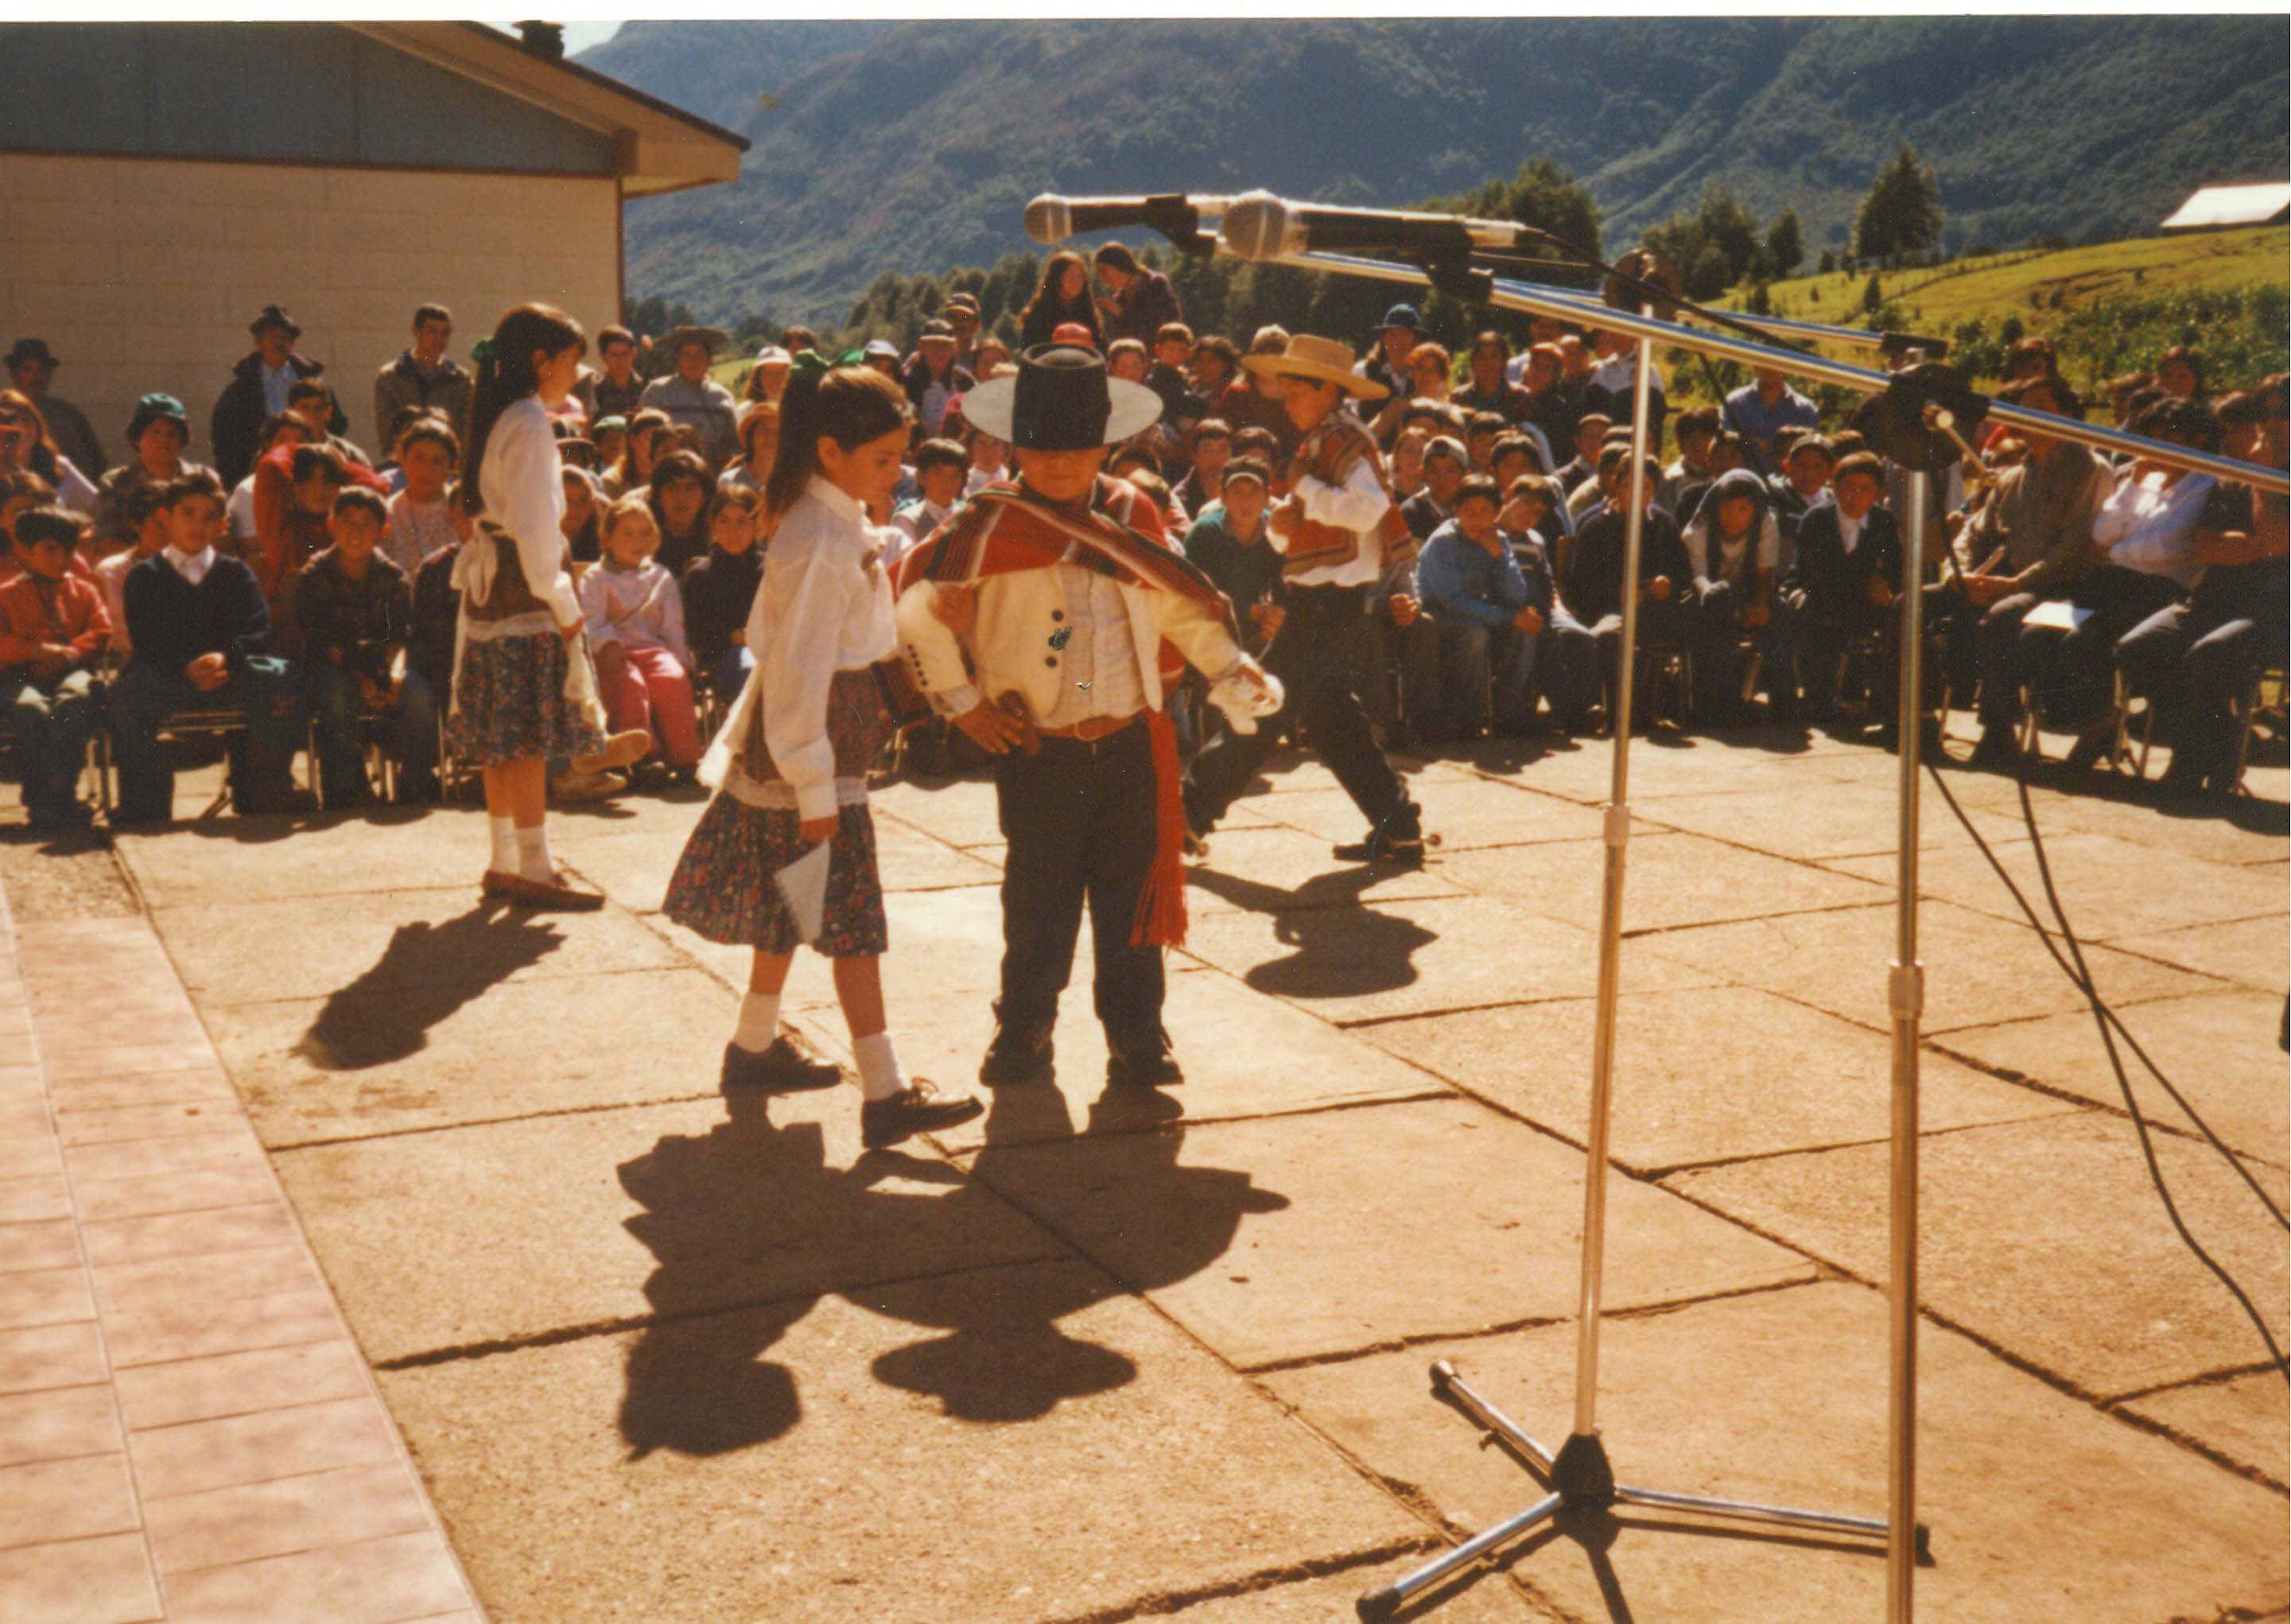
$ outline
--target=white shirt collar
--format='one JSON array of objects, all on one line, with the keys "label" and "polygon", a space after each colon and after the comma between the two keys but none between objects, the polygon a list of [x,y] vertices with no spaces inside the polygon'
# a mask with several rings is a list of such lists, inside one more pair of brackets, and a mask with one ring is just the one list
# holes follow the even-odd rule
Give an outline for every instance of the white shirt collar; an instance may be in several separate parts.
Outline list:
[{"label": "white shirt collar", "polygon": [[162,550],[162,556],[175,571],[192,585],[198,585],[212,567],[216,556],[215,550],[212,545],[195,554],[184,554],[171,543]]},{"label": "white shirt collar", "polygon": [[816,474],[807,483],[806,494],[817,501],[836,517],[856,523],[866,523],[866,516],[859,502],[824,476]]}]

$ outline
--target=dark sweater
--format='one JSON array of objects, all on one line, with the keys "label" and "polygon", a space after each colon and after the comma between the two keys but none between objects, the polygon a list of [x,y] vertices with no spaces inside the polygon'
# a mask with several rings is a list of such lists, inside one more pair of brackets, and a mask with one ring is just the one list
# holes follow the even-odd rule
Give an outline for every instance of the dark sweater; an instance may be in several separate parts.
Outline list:
[{"label": "dark sweater", "polygon": [[221,652],[233,663],[267,650],[271,619],[254,572],[242,560],[219,551],[197,587],[184,579],[162,552],[146,559],[128,571],[122,592],[133,650],[131,665],[150,664],[170,676],[179,676],[196,657]]},{"label": "dark sweater", "polygon": [[[1577,537],[1564,596],[1578,619],[1587,626],[1621,609],[1622,560],[1628,532],[1625,516],[1610,509],[1587,523]],[[1676,523],[1660,507],[1650,507],[1642,529],[1640,583],[1667,576],[1673,589],[1672,600],[1676,602],[1692,591],[1692,567]]]},{"label": "dark sweater", "polygon": [[687,639],[696,665],[704,672],[731,647],[733,636],[745,627],[760,580],[765,547],[760,543],[736,556],[711,546],[707,555],[691,567],[681,584]]}]

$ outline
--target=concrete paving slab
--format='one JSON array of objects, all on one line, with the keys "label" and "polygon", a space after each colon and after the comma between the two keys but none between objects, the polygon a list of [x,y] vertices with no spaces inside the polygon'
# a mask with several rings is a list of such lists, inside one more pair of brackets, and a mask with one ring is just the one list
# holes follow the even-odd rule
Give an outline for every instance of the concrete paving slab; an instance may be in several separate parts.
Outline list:
[{"label": "concrete paving slab", "polygon": [[[2046,836],[2044,852],[2069,920],[2080,939],[2094,942],[2127,935],[2159,933],[2199,924],[2271,916],[2281,924],[2291,902],[2280,888],[2270,888],[2234,865],[2186,857],[2174,858],[2160,871],[2150,851],[2113,836],[2070,833]],[[1981,852],[1968,845],[1921,855],[1919,893],[2019,922],[2026,919]],[[2051,918],[2032,843],[2024,840],[1995,846],[1996,856],[2049,928]],[[1894,859],[1889,856],[1835,860],[1834,867],[1891,887]],[[2284,940],[2291,945],[2291,927],[2285,928]]]},{"label": "concrete paving slab", "polygon": [[[2007,1366],[1965,1339],[1929,1326],[1922,1338],[1918,1515],[1932,1527],[1934,1563],[1916,1576],[1918,1616],[1990,1624],[2064,1619],[2103,1624],[2266,1614],[2287,1601],[2287,1513],[2282,1497],[2161,1439],[2126,1427]],[[1620,1479],[1649,1487],[1881,1517],[1885,1507],[1885,1307],[1878,1292],[1833,1283],[1701,1304],[1676,1313],[1610,1322],[1601,1338],[1602,1429]],[[1826,1620],[1882,1617],[1886,1569],[1881,1546],[1628,1508],[1521,1546],[1509,1576],[1562,1617],[1740,1624],[1741,1620]],[[1477,1389],[1548,1445],[1562,1441],[1570,1418],[1576,1339],[1572,1327],[1551,1328],[1274,1375],[1273,1388],[1379,1474],[1418,1489],[1463,1528],[1477,1531],[1538,1498],[1537,1481],[1426,1392],[1425,1371],[1433,1357],[1451,1357]]]},{"label": "concrete paving slab", "polygon": [[[2038,808],[2040,826],[2050,832],[2055,826],[2116,836],[2159,853],[2169,852],[2214,862],[2252,862],[2283,857],[2291,832],[2291,814],[2279,799],[2186,803],[2159,801],[2150,790],[2104,784],[2078,786],[2078,793],[2063,794]],[[2017,823],[2020,816],[2016,802],[2010,814]]]},{"label": "concrete paving slab", "polygon": [[[1404,1337],[1451,1334],[1569,1314],[1576,1303],[1582,1157],[1548,1138],[1467,1102],[1427,1102],[1008,1148],[991,1143],[972,1160],[971,1171],[1151,1298],[1228,1360],[1245,1367],[1357,1350]],[[1612,1181],[1607,1277],[1610,1306],[1646,1306],[1813,1277],[1805,1260],[1644,1184]]]},{"label": "concrete paving slab", "polygon": [[[2119,1118],[2092,1113],[1928,1136],[1921,1144],[1921,1297],[1928,1308],[2038,1368],[2102,1398],[2244,1366],[2265,1349],[2231,1296],[2179,1241],[2150,1183],[2131,1124]],[[1667,1181],[1668,1186],[1868,1281],[1886,1275],[1888,1149],[1872,1145],[1685,1173]],[[2278,1230],[2247,1186],[2207,1146],[2158,1135],[2156,1154],[2182,1218],[2215,1258],[2241,1282],[2279,1337],[2291,1300],[2291,1266]],[[2258,1178],[2279,1208],[2289,1183],[2279,1170],[2258,1169]]]},{"label": "concrete paving slab", "polygon": [[[1643,820],[1800,860],[1812,861],[1895,852],[1898,845],[1898,796],[1891,784],[1825,782],[1821,784],[1667,798],[1634,812]],[[1972,843],[1928,780],[1924,785],[1920,806],[1919,843],[1921,850]],[[2023,837],[2019,821],[1982,808],[1968,808],[1975,826],[1990,843]]]},{"label": "concrete paving slab", "polygon": [[[1429,1544],[1424,1550],[1379,1562],[1360,1564],[1324,1577],[1284,1582],[1180,1605],[1174,1613],[1186,1624],[1322,1624],[1354,1617],[1354,1604],[1362,1593],[1385,1586],[1430,1557],[1438,1548]],[[1512,1624],[1557,1620],[1559,1616],[1533,1604],[1501,1575],[1477,1569],[1429,1597],[1404,1617],[1437,1620],[1439,1624]]]},{"label": "concrete paving slab", "polygon": [[[1611,1154],[1642,1177],[1696,1163],[1882,1139],[1889,1133],[1890,1041],[1862,1027],[1758,990],[1731,988],[1625,994],[1618,1006]],[[1570,1000],[1370,1025],[1355,1035],[1423,1065],[1576,1145],[1587,1143],[1596,1002]],[[1922,1069],[1922,1123],[1929,1130],[2062,1113],[2077,1107],[1993,1079],[1941,1056],[1928,1056]]]},{"label": "concrete paving slab", "polygon": [[693,1097],[714,1091],[736,1004],[722,985],[695,969],[584,978],[510,981],[488,989],[451,983],[425,984],[426,999],[380,1009],[360,1001],[306,1000],[238,1006],[212,1011],[215,1042],[267,1146],[518,1117],[543,1112]]},{"label": "concrete paving slab", "polygon": [[1461,890],[1441,870],[1376,868],[1339,864],[1331,857],[1328,840],[1290,827],[1271,826],[1220,828],[1210,843],[1207,861],[1187,864],[1187,906],[1193,916],[1238,910],[1275,913],[1299,907],[1338,905],[1361,901],[1459,895]]},{"label": "concrete paving slab", "polygon": [[[1087,1616],[1138,1596],[1214,1588],[1288,1561],[1353,1553],[1417,1538],[1423,1526],[1112,1281],[1076,1262],[978,1271],[800,1308],[710,1315],[660,1329],[383,1374],[382,1386],[491,1616],[501,1621],[613,1619],[995,1624]],[[1113,1488],[1120,1512],[1100,1511],[1091,1484]]]},{"label": "concrete paving slab", "polygon": [[[1252,990],[1282,999],[1337,1024],[1553,998],[1588,996],[1596,989],[1597,950],[1594,933],[1476,896],[1304,910],[1274,916],[1252,912],[1209,915],[1195,921],[1186,952],[1240,978]],[[1628,943],[1624,952],[1625,984],[1648,989],[1709,984],[1719,977],[1689,968],[1643,943]]]},{"label": "concrete paving slab", "polygon": [[[2230,990],[2132,1005],[2118,1011],[2126,1028],[2222,1138],[2245,1155],[2282,1164],[2291,1152],[2291,1092],[2286,1089],[2286,1059],[2278,1041],[2284,1003],[2279,995]],[[1949,1032],[1937,1047],[1980,1064],[2120,1110],[2122,1092],[2097,1030],[2086,1011]],[[2151,1121],[2194,1127],[2120,1040],[2118,1047],[2142,1110]]]},{"label": "concrete paving slab", "polygon": [[[1831,748],[1815,749],[1802,733],[1794,750],[1788,736],[1760,733],[1690,736],[1674,743],[1634,736],[1628,784],[1633,802],[1721,789],[1773,789],[1851,777],[1856,756]],[[1604,804],[1612,790],[1612,742],[1603,736],[1532,742],[1486,741],[1448,752],[1487,776],[1590,804]]]},{"label": "concrete paving slab", "polygon": [[[279,1173],[366,1353],[375,1362],[653,1315],[686,1316],[992,1264],[1061,1256],[1065,1249],[996,1195],[935,1159],[887,1152],[861,1154],[856,1089],[585,1113],[325,1146],[279,1155]],[[494,1193],[481,1204],[466,1199],[472,1186]]]},{"label": "concrete paving slab", "polygon": [[[1805,1002],[1881,1031],[1890,1029],[1887,977],[1896,940],[1896,912],[1891,904],[1677,930],[1648,939],[1665,957]],[[2033,929],[1946,903],[1927,903],[1919,907],[1919,955],[1925,970],[1925,1033],[2086,1008],[2082,993],[2054,964]],[[2219,984],[2150,960],[2089,945],[2085,953],[2102,995],[2119,1009],[2143,1000],[2217,990]]]},{"label": "concrete paving slab", "polygon": [[583,977],[677,968],[682,961],[655,934],[617,908],[590,913],[535,913],[479,897],[470,887],[159,909],[152,916],[189,993],[207,1008],[267,1001],[331,998],[387,1008],[422,999],[424,987],[440,984],[452,988],[546,977]]},{"label": "concrete paving slab", "polygon": [[870,808],[879,821],[890,820],[959,848],[1001,842],[994,786],[991,779],[984,775],[975,779],[907,780],[870,785]]},{"label": "concrete paving slab", "polygon": [[[1426,782],[1416,787],[1427,832],[1438,834],[1441,852],[1592,837],[1599,832],[1602,815],[1594,808],[1528,788],[1477,776]],[[1321,839],[1323,866],[1336,867],[1327,846],[1363,839],[1368,823],[1341,789],[1286,794],[1261,808],[1268,816]]]},{"label": "concrete paving slab", "polygon": [[[1649,829],[1635,832],[1628,848],[1623,924],[1626,935],[1886,900],[1891,889],[1813,865],[1779,858],[1693,835]],[[1604,842],[1593,839],[1547,843],[1528,851],[1495,848],[1443,855],[1436,868],[1441,878],[1474,892],[1501,898],[1526,911],[1596,931],[1603,902]]]},{"label": "concrete paving slab", "polygon": [[119,856],[149,905],[160,907],[465,885],[473,896],[486,861],[488,837],[482,808],[457,804],[304,819],[226,818],[145,832],[123,832],[115,838]]},{"label": "concrete paving slab", "polygon": [[[1086,988],[1073,989],[1061,1003],[1053,1085],[992,1090],[989,1114],[934,1137],[949,1150],[1064,1139],[1079,1133],[1141,1131],[1178,1120],[1197,1123],[1450,1094],[1441,1080],[1414,1065],[1334,1030],[1326,1022],[1254,993],[1218,970],[1190,969],[1171,975],[1163,1017],[1187,1081],[1183,1087],[1154,1092],[1105,1089],[1106,1047]],[[963,994],[904,1005],[896,1026],[900,1054],[908,1072],[971,1090],[994,1022],[984,999]]]},{"label": "concrete paving slab", "polygon": [[2291,1484],[2291,1392],[2279,1373],[2271,1369],[2221,1380],[2186,1384],[2123,1402],[2118,1408],[2166,1428],[2174,1436],[2188,1440],[2259,1475],[2279,1490]]},{"label": "concrete paving slab", "polygon": [[2279,994],[2291,980],[2291,930],[2280,914],[2270,917],[2189,927],[2177,930],[2118,937],[2112,945],[2129,953],[2185,968],[2212,977]]}]

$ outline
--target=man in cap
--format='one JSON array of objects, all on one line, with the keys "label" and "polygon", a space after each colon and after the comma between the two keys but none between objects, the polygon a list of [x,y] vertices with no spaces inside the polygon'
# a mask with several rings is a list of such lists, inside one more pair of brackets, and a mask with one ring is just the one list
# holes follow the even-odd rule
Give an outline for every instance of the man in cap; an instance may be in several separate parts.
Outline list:
[{"label": "man in cap", "polygon": [[1390,307],[1376,331],[1378,347],[1355,368],[1360,375],[1382,386],[1385,398],[1397,396],[1404,398],[1413,393],[1407,364],[1409,353],[1422,341],[1422,319],[1416,306],[1403,302]]},{"label": "man in cap", "polygon": [[[210,435],[217,471],[229,489],[250,473],[258,454],[262,423],[289,408],[289,391],[295,382],[321,375],[324,365],[294,352],[301,330],[280,304],[268,305],[248,326],[256,348],[233,366],[231,381],[217,398],[211,417]],[[330,415],[329,433],[346,434],[350,422],[337,404]]]},{"label": "man in cap", "polygon": [[982,320],[981,308],[976,295],[962,291],[948,295],[941,310],[941,318],[949,324],[956,340],[955,362],[965,368],[969,368]]},{"label": "man in cap", "polygon": [[1149,1088],[1182,1081],[1162,1022],[1162,948],[1184,940],[1183,808],[1176,742],[1163,701],[1187,663],[1211,679],[1210,699],[1243,728],[1279,705],[1279,688],[1242,650],[1230,605],[1214,583],[1169,543],[1160,507],[1135,487],[1101,473],[1110,448],[1154,422],[1161,402],[1142,386],[1111,379],[1094,349],[1050,344],[1025,351],[1017,371],[968,391],[964,415],[979,431],[1010,444],[1020,478],[981,490],[900,564],[897,617],[908,668],[935,706],[996,760],[999,821],[1009,843],[1001,894],[1005,941],[995,1035],[980,1070],[990,1087],[1049,1080],[1057,1002],[1067,982],[1085,900],[1095,939],[1095,1009],[1107,1033],[1109,1085]]},{"label": "man in cap", "polygon": [[641,406],[665,411],[678,426],[690,425],[700,436],[702,451],[712,468],[720,469],[739,454],[736,402],[728,390],[708,375],[715,351],[728,342],[728,335],[719,330],[694,325],[675,328],[660,342],[671,357],[674,372],[648,382],[640,398]]},{"label": "man in cap", "polygon": [[[1391,500],[1376,443],[1356,420],[1340,410],[1346,399],[1383,399],[1387,387],[1355,371],[1350,349],[1338,341],[1298,334],[1280,355],[1253,355],[1244,363],[1253,374],[1279,380],[1288,415],[1302,438],[1289,472],[1290,495],[1268,521],[1274,545],[1284,553],[1285,620],[1267,652],[1266,669],[1288,686],[1289,701],[1314,749],[1371,823],[1367,839],[1336,848],[1339,858],[1421,865],[1424,843],[1419,810],[1375,743],[1361,692],[1373,600],[1411,561],[1416,547],[1405,519]],[[1203,837],[1272,753],[1277,734],[1270,729],[1252,735],[1227,734],[1208,744],[1194,761],[1186,800],[1191,832]]]},{"label": "man in cap", "polygon": [[[473,376],[446,354],[453,333],[453,317],[442,304],[424,303],[413,314],[412,343],[395,361],[379,370],[374,389],[374,433],[385,441],[400,412],[411,407],[444,418],[461,437],[468,434],[474,392]],[[386,456],[392,448],[385,442],[378,449]]]},{"label": "man in cap", "polygon": [[923,324],[916,353],[904,363],[899,380],[917,416],[917,443],[939,434],[949,400],[976,386],[976,378],[957,362],[958,342],[953,327],[946,320],[935,318]]},{"label": "man in cap", "polygon": [[98,436],[86,416],[74,404],[48,393],[54,371],[60,364],[42,338],[18,338],[4,359],[13,385],[36,406],[58,449],[90,481],[100,479],[108,466]]}]

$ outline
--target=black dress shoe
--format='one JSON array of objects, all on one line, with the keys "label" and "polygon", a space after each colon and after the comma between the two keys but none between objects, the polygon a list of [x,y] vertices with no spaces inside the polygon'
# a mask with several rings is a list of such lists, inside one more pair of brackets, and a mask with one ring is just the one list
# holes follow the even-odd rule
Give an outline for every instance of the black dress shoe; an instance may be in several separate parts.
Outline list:
[{"label": "black dress shoe", "polygon": [[2021,764],[2023,753],[2020,748],[2013,728],[2008,724],[1989,724],[1968,759],[1968,765],[1977,768],[2012,770]]},{"label": "black dress shoe", "polygon": [[867,1149],[883,1148],[918,1133],[953,1126],[983,1114],[985,1105],[969,1095],[942,1097],[928,1080],[918,1079],[899,1093],[864,1103],[862,1113],[862,1140]]},{"label": "black dress shoe", "polygon": [[1053,1027],[1048,1023],[999,1023],[981,1065],[979,1081],[986,1086],[995,1088],[1049,1082],[1054,1077]]},{"label": "black dress shoe", "polygon": [[808,1058],[782,1034],[761,1051],[749,1051],[732,1042],[726,1045],[719,1085],[724,1091],[780,1093],[831,1088],[841,1081],[841,1069],[833,1064]]},{"label": "black dress shoe", "polygon": [[1110,1043],[1106,1081],[1109,1087],[1148,1089],[1182,1085],[1185,1075],[1172,1055],[1167,1033],[1157,1031],[1131,1042]]}]

